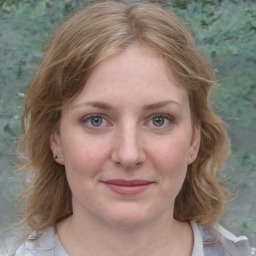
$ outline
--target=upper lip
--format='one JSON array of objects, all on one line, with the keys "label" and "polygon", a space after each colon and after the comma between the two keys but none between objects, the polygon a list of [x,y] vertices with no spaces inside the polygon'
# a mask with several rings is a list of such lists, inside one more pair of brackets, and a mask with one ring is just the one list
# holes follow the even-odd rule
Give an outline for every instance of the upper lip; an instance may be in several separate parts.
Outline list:
[{"label": "upper lip", "polygon": [[101,181],[104,183],[113,185],[126,186],[134,186],[145,185],[153,183],[152,181],[142,180],[137,179],[135,180],[129,180],[117,179],[113,179],[111,180]]}]

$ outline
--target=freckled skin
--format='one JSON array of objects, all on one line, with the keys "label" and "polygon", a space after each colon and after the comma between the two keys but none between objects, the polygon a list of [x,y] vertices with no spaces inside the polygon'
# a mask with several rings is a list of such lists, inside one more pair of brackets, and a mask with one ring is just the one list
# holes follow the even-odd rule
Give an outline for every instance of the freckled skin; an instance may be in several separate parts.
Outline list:
[{"label": "freckled skin", "polygon": [[[170,74],[163,59],[151,50],[138,44],[129,45],[122,53],[111,56],[97,66],[82,91],[63,111],[59,131],[54,133],[51,143],[53,152],[61,157],[55,160],[65,166],[68,180],[73,196],[73,218],[82,218],[99,223],[126,228],[146,225],[160,219],[167,221],[173,215],[174,201],[183,183],[187,170],[187,166],[195,159],[190,156],[197,154],[200,139],[199,130],[192,128],[188,96],[184,88],[177,85],[174,78]],[[102,182],[111,179],[134,180],[146,180],[153,183],[143,192],[132,196],[115,193]],[[93,126],[91,115],[99,115],[101,122],[99,127]],[[166,105],[151,109],[145,107],[160,102],[170,102]],[[99,102],[111,107],[107,109],[97,106],[88,104],[88,102]],[[155,125],[154,115],[161,115],[160,126]]]}]

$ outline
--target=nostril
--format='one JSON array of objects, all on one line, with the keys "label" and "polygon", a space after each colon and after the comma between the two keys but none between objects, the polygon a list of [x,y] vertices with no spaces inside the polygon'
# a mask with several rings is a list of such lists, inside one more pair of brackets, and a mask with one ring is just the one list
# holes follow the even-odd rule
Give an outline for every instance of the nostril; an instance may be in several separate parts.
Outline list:
[{"label": "nostril", "polygon": [[142,162],[140,162],[133,164],[127,164],[118,162],[117,165],[121,168],[127,170],[131,169],[129,170],[135,169],[141,166],[142,164]]},{"label": "nostril", "polygon": [[115,163],[116,164],[124,169],[133,169],[138,167],[142,165],[143,163],[144,162],[142,157],[130,158],[123,158],[119,156],[120,157],[114,158],[112,158]]},{"label": "nostril", "polygon": [[125,169],[133,169],[138,167],[142,165],[145,160],[145,156],[143,150],[137,150],[132,152],[128,152],[124,150],[116,149],[112,154],[112,161],[119,166]]}]

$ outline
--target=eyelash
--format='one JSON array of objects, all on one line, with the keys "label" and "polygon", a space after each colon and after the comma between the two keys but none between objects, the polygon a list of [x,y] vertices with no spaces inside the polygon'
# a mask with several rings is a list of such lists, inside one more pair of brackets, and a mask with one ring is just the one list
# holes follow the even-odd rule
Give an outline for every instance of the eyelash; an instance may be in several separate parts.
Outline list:
[{"label": "eyelash", "polygon": [[146,122],[148,123],[152,121],[153,123],[154,118],[164,118],[164,122],[166,122],[167,119],[168,123],[168,124],[161,126],[154,126],[153,124],[153,128],[154,127],[157,129],[163,129],[168,127],[172,124],[175,124],[175,120],[173,116],[166,114],[155,114],[151,116],[150,117],[149,121]]},{"label": "eyelash", "polygon": [[83,123],[87,123],[87,127],[91,129],[97,129],[101,128],[101,124],[99,127],[95,126],[91,125],[93,124],[90,125],[86,122],[89,122],[91,119],[91,122],[93,118],[101,118],[103,121],[104,123],[104,121],[108,123],[108,121],[106,121],[106,117],[105,119],[102,114],[91,114],[89,115],[88,115],[82,118],[81,122]]},{"label": "eyelash", "polygon": [[[107,126],[111,126],[111,124],[109,125],[109,122],[104,118],[103,114],[91,114],[82,118],[81,122],[84,123],[88,123],[86,124],[89,129],[98,129],[102,128],[102,123],[107,122],[108,124]],[[166,119],[169,123],[166,125],[159,126],[155,125],[151,125],[156,129],[162,129],[167,128],[171,124],[175,124],[175,120],[173,116],[165,114],[153,114],[146,120],[148,120],[145,125],[148,126],[149,126],[149,122],[153,122],[154,120],[154,118],[164,118],[164,124],[166,123]],[[91,124],[88,124],[89,121],[92,121],[93,118],[101,118],[102,120],[102,122],[98,127]]]}]

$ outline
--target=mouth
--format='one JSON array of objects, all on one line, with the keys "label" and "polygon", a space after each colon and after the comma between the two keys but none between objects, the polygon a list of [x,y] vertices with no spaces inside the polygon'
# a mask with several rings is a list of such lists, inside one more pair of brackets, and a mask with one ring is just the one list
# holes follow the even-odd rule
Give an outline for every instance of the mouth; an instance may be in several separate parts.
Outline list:
[{"label": "mouth", "polygon": [[148,189],[154,182],[143,180],[125,180],[116,179],[112,180],[103,181],[101,182],[105,185],[112,191],[119,194],[124,195],[130,196],[139,194]]}]

